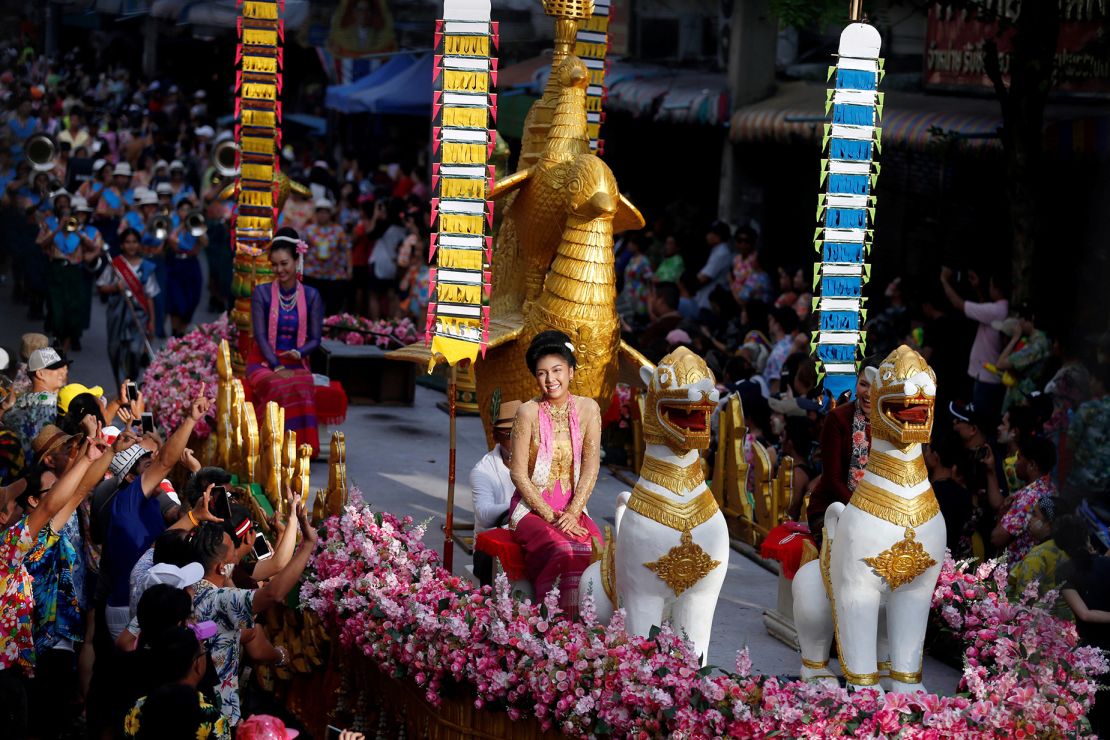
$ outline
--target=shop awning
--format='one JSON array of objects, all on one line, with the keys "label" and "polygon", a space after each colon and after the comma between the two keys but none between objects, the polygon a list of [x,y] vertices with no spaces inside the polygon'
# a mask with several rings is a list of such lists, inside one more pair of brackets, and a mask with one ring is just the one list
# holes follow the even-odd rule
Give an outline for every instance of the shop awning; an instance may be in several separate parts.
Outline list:
[{"label": "shop awning", "polygon": [[[887,91],[881,125],[883,144],[920,150],[943,137],[958,140],[964,148],[985,152],[1002,149],[998,133],[1002,125],[998,103],[994,99],[936,95],[899,91]],[[801,140],[820,141],[824,131],[826,86],[810,82],[794,81],[780,84],[774,96],[737,110],[732,116],[730,136],[734,142],[769,142],[788,143]],[[1106,155],[1110,147],[1110,119],[1091,116],[1091,108],[1071,103],[1051,103],[1046,113],[1046,150],[1059,154],[1078,153]]]},{"label": "shop awning", "polygon": [[329,85],[326,90],[325,99],[326,108],[344,113],[354,112],[355,106],[353,96],[357,93],[384,83],[390,80],[417,62],[419,56],[412,54],[400,54],[391,57],[379,67],[365,76],[351,83],[339,85]]},{"label": "shop awning", "polygon": [[[610,62],[606,75],[606,95],[605,110],[625,112],[636,117],[668,122],[714,125],[724,125],[728,119],[728,88],[724,74],[615,60]],[[512,87],[537,95],[541,94],[550,74],[550,54],[544,54],[506,68],[498,75],[502,90]]]},{"label": "shop awning", "polygon": [[[430,116],[432,97],[432,54],[419,56],[406,67],[384,79],[379,76],[380,83],[356,90],[348,95],[338,96],[334,99],[329,90],[326,100],[326,107],[346,113],[365,113],[420,116]],[[343,108],[335,106],[342,101]]]}]

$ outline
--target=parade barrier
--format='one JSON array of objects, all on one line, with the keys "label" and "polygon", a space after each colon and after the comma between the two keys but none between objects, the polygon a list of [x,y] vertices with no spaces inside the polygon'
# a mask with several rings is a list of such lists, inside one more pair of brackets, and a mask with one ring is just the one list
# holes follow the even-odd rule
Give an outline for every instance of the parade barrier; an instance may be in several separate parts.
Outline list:
[{"label": "parade barrier", "polygon": [[[480,589],[438,567],[438,555],[423,544],[424,530],[411,521],[356,504],[325,523],[322,545],[311,561],[301,593],[301,605],[316,612],[333,634],[344,664],[358,674],[340,689],[339,708],[368,729],[382,719],[369,709],[381,703],[411,731],[426,732],[428,737],[539,737],[534,725],[572,737],[782,737],[875,736],[999,738],[1016,736],[1086,737],[1090,729],[1084,718],[1095,695],[1095,677],[1108,666],[1098,649],[1079,647],[1074,625],[1055,618],[1050,611],[1054,593],[1038,600],[1035,587],[1011,600],[1005,595],[1006,567],[994,561],[975,568],[946,561],[934,595],[933,610],[965,647],[962,693],[956,696],[880,694],[876,689],[847,690],[822,684],[790,682],[753,673],[746,651],[739,653],[734,673],[701,667],[688,642],[665,626],[646,637],[628,636],[620,611],[604,626],[589,608],[574,622],[559,615],[557,595],[536,603],[512,599],[503,577],[494,589]],[[496,725],[498,713],[513,723]]]}]

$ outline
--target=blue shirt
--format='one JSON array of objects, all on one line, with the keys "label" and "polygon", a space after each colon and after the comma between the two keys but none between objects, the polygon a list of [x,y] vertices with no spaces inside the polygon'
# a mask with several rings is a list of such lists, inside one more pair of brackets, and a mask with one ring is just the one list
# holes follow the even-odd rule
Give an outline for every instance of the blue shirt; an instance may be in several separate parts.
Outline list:
[{"label": "blue shirt", "polygon": [[[54,246],[64,255],[70,255],[74,253],[80,245],[80,237],[77,232],[67,232],[63,230],[57,233],[54,237]],[[46,217],[45,222],[48,229],[53,230],[58,228],[59,224],[57,217],[53,215]]]},{"label": "blue shirt", "polygon": [[110,504],[110,515],[103,553],[101,578],[108,578],[108,606],[129,606],[129,582],[131,571],[141,556],[166,528],[157,497],[148,497],[143,494],[141,475],[115,495]]},{"label": "blue shirt", "polygon": [[13,136],[13,142],[11,146],[12,157],[23,154],[23,147],[25,140],[36,132],[38,128],[39,121],[33,117],[29,117],[26,123],[21,125],[17,117],[13,116],[9,121],[8,124]]}]

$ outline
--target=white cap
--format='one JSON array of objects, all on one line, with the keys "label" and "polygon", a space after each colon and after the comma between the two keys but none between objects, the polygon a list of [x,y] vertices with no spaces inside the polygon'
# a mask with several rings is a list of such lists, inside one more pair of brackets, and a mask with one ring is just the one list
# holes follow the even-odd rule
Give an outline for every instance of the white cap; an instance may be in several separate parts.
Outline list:
[{"label": "white cap", "polygon": [[330,200],[326,198],[318,198],[314,204],[316,209],[321,209],[334,210],[334,203]]},{"label": "white cap", "polygon": [[116,164],[113,170],[113,175],[132,177],[133,173],[130,164],[127,162],[121,162]]},{"label": "white cap", "polygon": [[89,213],[93,212],[93,208],[88,203],[86,199],[79,196],[77,196],[72,199],[71,205],[74,211],[89,212]]},{"label": "white cap", "polygon": [[92,173],[97,174],[105,166],[109,164],[108,160],[101,158],[97,158],[94,162],[92,166]]},{"label": "white cap", "polygon": [[322,159],[314,161],[312,166],[318,168],[328,169],[329,167],[328,163]]},{"label": "white cap", "polygon": [[161,86],[159,80],[155,80],[148,86],[148,90],[153,91],[159,90]]},{"label": "white cap", "polygon": [[194,134],[199,137],[211,138],[216,134],[212,126],[204,125],[199,127],[194,130]]},{"label": "white cap", "polygon": [[161,169],[165,169],[169,166],[166,160],[160,159],[155,162],[154,169],[156,170]]},{"label": "white cap", "polygon": [[9,353],[4,349],[0,347],[0,370],[6,370],[10,367],[11,359]]},{"label": "white cap", "polygon": [[152,454],[151,451],[139,444],[136,444],[115,454],[109,467],[109,471],[115,476],[120,477],[126,476],[140,459],[145,455]]},{"label": "white cap", "polygon": [[30,356],[28,360],[28,372],[34,372],[45,369],[56,369],[62,366],[70,364],[70,362],[63,359],[55,349],[51,347],[46,347],[34,351]]},{"label": "white cap", "polygon": [[141,193],[136,193],[134,199],[135,204],[139,206],[148,205],[158,205],[159,201],[157,195],[152,191],[148,189]]},{"label": "white cap", "polygon": [[156,585],[163,584],[172,586],[179,589],[183,589],[195,584],[204,578],[204,569],[200,562],[193,562],[181,567],[166,563],[160,563],[153,565],[147,573],[143,582],[144,591]]},{"label": "white cap", "polygon": [[199,89],[194,92],[194,97],[197,98],[202,99],[206,98],[206,90],[202,89]]},{"label": "white cap", "polygon": [[161,182],[156,185],[155,189],[155,193],[159,196],[164,195],[173,195],[173,189],[170,183],[166,182]]},{"label": "white cap", "polygon": [[169,168],[171,172],[176,169],[176,170],[180,170],[184,171],[185,167],[183,163],[179,160],[174,159],[170,164]]},{"label": "white cap", "polygon": [[60,197],[67,197],[72,199],[72,195],[64,188],[60,188],[50,194],[51,200],[55,200]]}]

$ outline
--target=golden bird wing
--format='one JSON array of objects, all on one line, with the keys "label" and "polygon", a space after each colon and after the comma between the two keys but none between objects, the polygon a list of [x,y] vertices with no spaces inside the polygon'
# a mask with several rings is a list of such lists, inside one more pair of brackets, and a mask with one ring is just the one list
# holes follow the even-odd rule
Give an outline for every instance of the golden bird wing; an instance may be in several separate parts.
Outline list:
[{"label": "golden bird wing", "polygon": [[[523,325],[523,319],[519,312],[501,317],[491,317],[489,325],[489,340],[487,348],[492,349],[516,339],[520,335]],[[442,356],[433,359],[430,346],[422,342],[416,342],[405,347],[386,353],[386,358],[391,360],[411,362],[429,368],[429,372],[433,366],[443,361]]]},{"label": "golden bird wing", "polygon": [[639,351],[623,340],[620,343],[618,361],[619,366],[618,377],[618,382],[627,384],[633,387],[642,387],[643,383],[640,372],[641,368],[647,368],[653,372],[656,366]]}]

